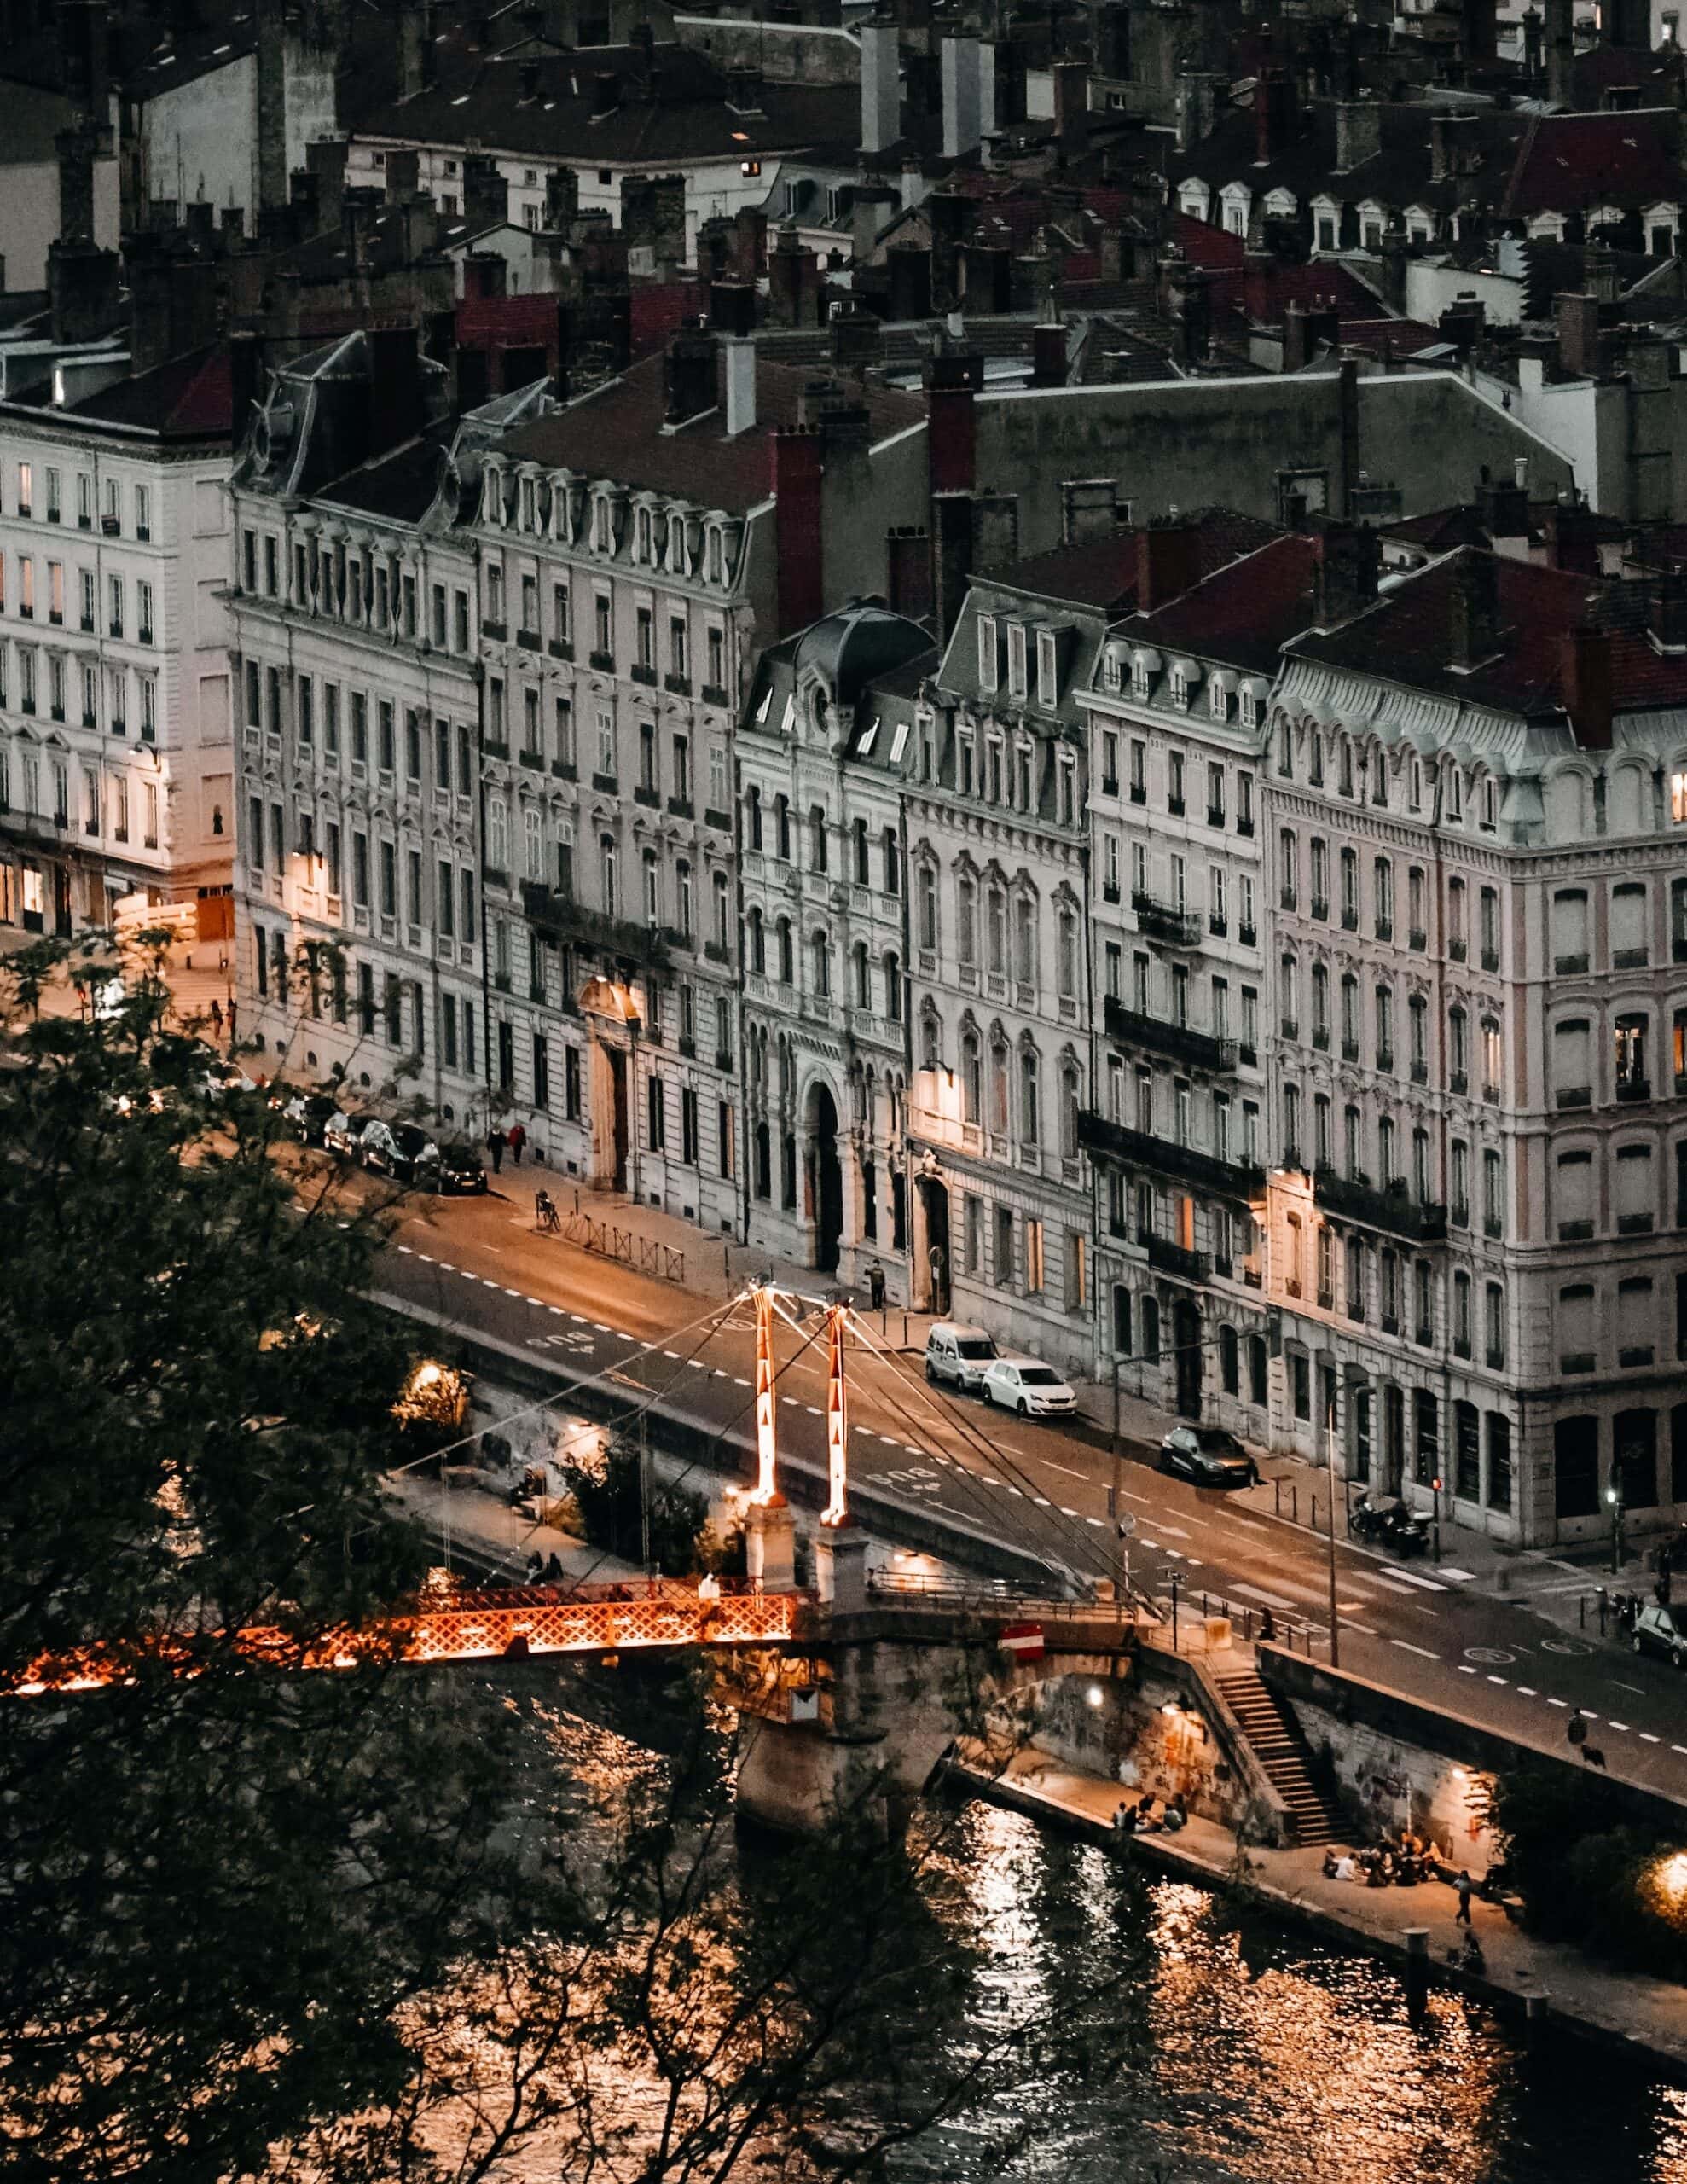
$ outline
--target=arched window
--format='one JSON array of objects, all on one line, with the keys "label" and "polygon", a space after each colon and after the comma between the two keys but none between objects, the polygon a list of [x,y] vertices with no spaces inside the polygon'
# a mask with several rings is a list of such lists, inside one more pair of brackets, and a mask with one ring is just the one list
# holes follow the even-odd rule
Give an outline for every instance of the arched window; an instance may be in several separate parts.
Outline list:
[{"label": "arched window", "polygon": [[750,968],[756,973],[764,973],[766,969],[766,940],[763,915],[760,908],[752,908],[748,914]]},{"label": "arched window", "polygon": [[1062,905],[1058,917],[1058,993],[1062,1000],[1076,1000],[1078,993],[1078,921],[1076,911],[1069,906]]},{"label": "arched window", "polygon": [[[692,932],[693,909],[691,868],[688,863],[681,860],[675,868],[676,926],[682,938],[689,941]],[[654,872],[655,862],[653,853],[646,852],[646,870]]]},{"label": "arched window", "polygon": [[812,938],[811,945],[813,990],[817,997],[829,998],[832,990],[832,962],[829,940],[825,932],[816,932]]},{"label": "arched window", "polygon": [[603,880],[603,905],[606,914],[612,919],[619,915],[618,877],[618,856],[614,836],[606,834],[600,839],[600,854]]},{"label": "arched window", "polygon": [[817,805],[811,808],[809,817],[809,848],[810,868],[817,874],[826,874],[828,869],[828,845],[826,819],[823,807]]},{"label": "arched window", "polygon": [[854,853],[854,878],[856,884],[867,887],[870,883],[869,842],[867,824],[865,819],[859,818],[855,821],[852,830]]},{"label": "arched window", "polygon": [[1226,1394],[1234,1396],[1239,1394],[1239,1345],[1236,1330],[1227,1323],[1222,1323],[1219,1332],[1219,1350],[1221,1386]]},{"label": "arched window", "polygon": [[1028,895],[1022,895],[1017,899],[1015,919],[1015,976],[1019,985],[1030,987],[1035,984],[1035,902]]},{"label": "arched window", "polygon": [[922,863],[918,869],[916,882],[917,896],[917,944],[922,950],[935,952],[938,945],[938,908],[936,873],[930,864]]},{"label": "arched window", "polygon": [[884,829],[882,842],[884,875],[884,891],[888,896],[900,895],[901,864],[898,833],[893,827]]},{"label": "arched window", "polygon": [[941,1066],[942,1039],[941,1021],[936,1011],[929,1008],[922,1012],[921,1025],[920,1066],[925,1070],[936,1072]]},{"label": "arched window", "polygon": [[868,952],[865,942],[856,942],[852,951],[854,974],[854,997],[856,1007],[865,1010],[871,1008],[871,984]]},{"label": "arched window", "polygon": [[899,956],[894,951],[890,951],[884,956],[883,966],[884,986],[884,1014],[892,1023],[901,1023],[902,1017],[902,980]]},{"label": "arched window", "polygon": [[978,1032],[969,1027],[963,1034],[961,1043],[963,1114],[964,1123],[976,1127],[981,1124],[983,1112],[983,1083],[982,1046]]},{"label": "arched window", "polygon": [[1059,1139],[1061,1157],[1067,1161],[1075,1159],[1078,1153],[1078,1118],[1081,1098],[1081,1080],[1076,1063],[1070,1060],[1062,1066],[1060,1076]]},{"label": "arched window", "polygon": [[1028,1148],[1035,1148],[1041,1142],[1040,1065],[1036,1049],[1028,1045],[1022,1048],[1020,1060],[1020,1132],[1022,1144]]},{"label": "arched window", "polygon": [[1008,1049],[1006,1040],[999,1036],[992,1042],[990,1060],[989,1130],[996,1136],[1006,1136],[1009,1124]]},{"label": "arched window", "polygon": [[749,838],[749,846],[758,852],[762,847],[762,801],[760,787],[752,784],[746,792],[746,829]]},{"label": "arched window", "polygon": [[785,794],[781,793],[775,797],[775,835],[776,854],[780,862],[790,862],[791,854],[790,803]]},{"label": "arched window", "polygon": [[780,983],[788,985],[794,982],[794,950],[792,927],[789,919],[782,916],[777,921],[778,977]]},{"label": "arched window", "polygon": [[729,950],[730,931],[730,902],[728,877],[723,870],[716,870],[712,875],[714,943],[724,959]]},{"label": "arched window", "polygon": [[1006,979],[1007,971],[1007,942],[1006,902],[1004,889],[993,884],[988,890],[987,908],[987,971],[991,977]]},{"label": "arched window", "polygon": [[977,883],[971,875],[963,874],[959,880],[957,886],[958,921],[958,952],[959,963],[965,968],[976,970],[978,960],[977,921]]}]

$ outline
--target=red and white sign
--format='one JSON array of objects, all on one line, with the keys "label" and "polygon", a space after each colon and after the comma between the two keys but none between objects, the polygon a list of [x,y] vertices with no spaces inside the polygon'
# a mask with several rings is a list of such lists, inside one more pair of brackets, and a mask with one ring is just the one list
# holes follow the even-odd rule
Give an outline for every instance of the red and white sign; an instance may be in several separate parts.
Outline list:
[{"label": "red and white sign", "polygon": [[1003,1626],[999,1641],[1000,1649],[1021,1660],[1031,1662],[1042,1660],[1045,1653],[1045,1634],[1041,1625],[1035,1623],[1019,1623]]}]

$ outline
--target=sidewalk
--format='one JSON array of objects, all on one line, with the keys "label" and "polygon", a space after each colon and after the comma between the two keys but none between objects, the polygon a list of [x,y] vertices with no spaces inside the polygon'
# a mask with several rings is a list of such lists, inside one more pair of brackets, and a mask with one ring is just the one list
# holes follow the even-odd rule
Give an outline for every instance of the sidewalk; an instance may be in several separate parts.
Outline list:
[{"label": "sidewalk", "polygon": [[[1427,1929],[1431,1978],[1516,2012],[1547,2007],[1552,2019],[1584,2034],[1647,2053],[1677,2076],[1687,2076],[1687,1989],[1649,1976],[1610,1972],[1568,1947],[1539,1940],[1514,1926],[1500,1908],[1474,1901],[1471,1915],[1487,1962],[1480,1978],[1457,1971],[1447,1963],[1447,1952],[1462,1936],[1454,1925],[1457,1897],[1446,1885],[1429,1882],[1416,1889],[1373,1889],[1325,1877],[1322,1849],[1248,1849],[1246,1882],[1268,1906],[1318,1931],[1330,1940],[1405,1962],[1408,1929]],[[956,1780],[981,1798],[1080,1834],[1146,1867],[1214,1887],[1228,1885],[1238,1878],[1237,1839],[1221,1826],[1193,1817],[1179,1834],[1116,1838],[1111,1821],[1124,1795],[1115,1783],[1065,1768],[1033,1745],[1020,1751],[1000,1777],[965,1764],[953,1770]]]},{"label": "sidewalk", "polygon": [[611,1555],[555,1527],[534,1522],[513,1507],[490,1484],[485,1488],[461,1480],[443,1486],[439,1480],[411,1473],[389,1474],[384,1484],[389,1497],[420,1525],[440,1536],[449,1565],[460,1560],[484,1571],[507,1571],[513,1581],[525,1578],[530,1557],[557,1555],[568,1582],[644,1579],[644,1569]]}]

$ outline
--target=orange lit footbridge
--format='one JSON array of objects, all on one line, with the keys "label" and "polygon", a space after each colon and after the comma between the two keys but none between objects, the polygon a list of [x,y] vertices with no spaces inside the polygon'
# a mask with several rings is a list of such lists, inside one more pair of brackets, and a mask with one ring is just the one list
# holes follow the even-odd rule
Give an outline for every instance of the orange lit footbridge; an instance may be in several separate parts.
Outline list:
[{"label": "orange lit footbridge", "polygon": [[[794,1327],[786,1298],[766,1284],[748,1292],[754,1307],[757,1484],[746,1497],[750,1578],[644,1579],[600,1584],[531,1584],[481,1589],[459,1586],[449,1575],[411,1601],[362,1625],[304,1634],[270,1626],[200,1633],[142,1633],[125,1640],[100,1641],[38,1658],[14,1675],[0,1671],[0,1693],[26,1696],[112,1687],[160,1673],[192,1676],[232,1657],[255,1668],[347,1671],[366,1664],[429,1664],[685,1647],[774,1647],[811,1641],[818,1596],[794,1585],[790,1513],[778,1486],[774,1332],[776,1315]],[[864,1542],[849,1508],[845,1371],[846,1333],[865,1333],[849,1304],[825,1306],[827,1498],[820,1516],[822,1539],[837,1546],[822,1555],[822,1594],[844,1607],[844,1567],[855,1593],[865,1584]]]}]

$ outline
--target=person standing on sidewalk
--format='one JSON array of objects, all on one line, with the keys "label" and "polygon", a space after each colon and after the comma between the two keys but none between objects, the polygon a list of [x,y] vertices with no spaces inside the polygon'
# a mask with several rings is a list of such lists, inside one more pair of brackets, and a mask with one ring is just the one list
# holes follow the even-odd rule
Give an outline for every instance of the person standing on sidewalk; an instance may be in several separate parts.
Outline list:
[{"label": "person standing on sidewalk", "polygon": [[231,996],[227,1006],[228,1041],[231,1052],[235,1045],[237,1036],[237,1002]]},{"label": "person standing on sidewalk", "polygon": [[513,1165],[518,1167],[521,1165],[522,1155],[526,1139],[525,1127],[519,1119],[511,1125],[507,1134],[507,1142]]},{"label": "person standing on sidewalk", "polygon": [[220,1040],[223,1033],[223,1010],[219,1001],[214,996],[210,1004],[209,1011],[214,1037]]},{"label": "person standing on sidewalk", "polygon": [[1457,1878],[1458,1908],[1455,1922],[1469,1927],[1472,1926],[1471,1903],[1474,1885],[1467,1869],[1461,1869]]},{"label": "person standing on sidewalk", "polygon": [[494,1174],[500,1173],[507,1141],[506,1135],[502,1129],[495,1124],[489,1131],[486,1142],[491,1158]]}]

